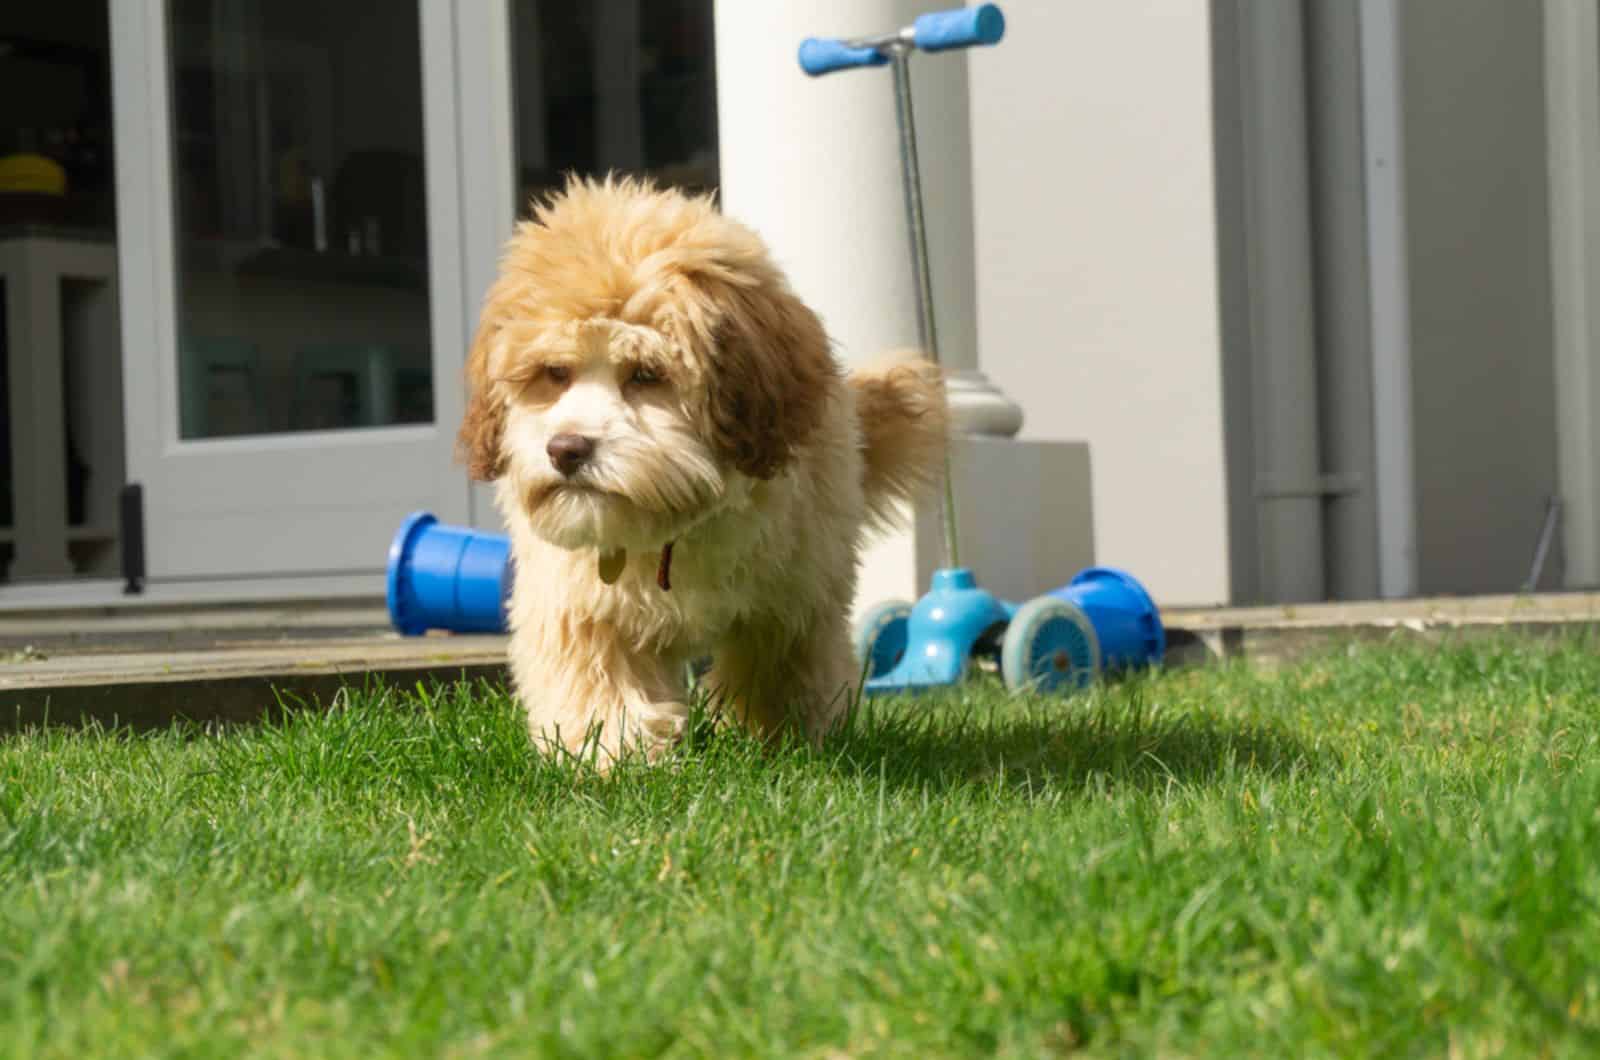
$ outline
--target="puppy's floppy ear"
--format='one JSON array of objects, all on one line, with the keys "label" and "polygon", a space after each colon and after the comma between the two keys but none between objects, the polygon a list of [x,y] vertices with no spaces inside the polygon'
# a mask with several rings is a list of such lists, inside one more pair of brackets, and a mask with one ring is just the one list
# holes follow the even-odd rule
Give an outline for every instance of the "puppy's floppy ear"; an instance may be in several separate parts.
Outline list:
[{"label": "puppy's floppy ear", "polygon": [[486,310],[477,331],[466,363],[467,405],[457,439],[457,458],[465,464],[471,478],[481,481],[491,481],[499,477],[505,469],[505,459],[502,448],[506,407],[488,376],[489,349],[498,328]]},{"label": "puppy's floppy ear", "polygon": [[718,294],[724,314],[714,333],[713,369],[707,374],[709,441],[734,468],[753,478],[769,479],[778,474],[820,423],[831,384],[843,376],[830,351],[827,335],[818,317],[778,280],[751,287],[728,286]]}]

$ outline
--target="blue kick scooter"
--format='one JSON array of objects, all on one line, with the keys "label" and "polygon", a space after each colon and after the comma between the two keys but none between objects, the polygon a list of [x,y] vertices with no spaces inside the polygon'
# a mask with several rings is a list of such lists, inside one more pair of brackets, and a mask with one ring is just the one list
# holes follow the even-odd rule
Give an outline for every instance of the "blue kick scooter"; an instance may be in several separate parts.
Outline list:
[{"label": "blue kick scooter", "polygon": [[[1162,659],[1166,638],[1156,609],[1143,587],[1127,573],[1109,568],[1089,568],[1062,588],[1019,605],[1002,600],[980,587],[972,571],[960,565],[953,478],[947,449],[943,477],[942,516],[945,565],[933,574],[931,589],[914,604],[886,600],[867,611],[856,632],[856,650],[866,670],[868,695],[951,685],[962,679],[973,656],[998,654],[1001,673],[1008,689],[1050,691],[1082,687],[1105,669],[1135,666]],[[894,88],[904,197],[917,299],[920,348],[937,364],[939,359],[908,62],[912,54],[997,44],[1005,33],[1005,19],[997,4],[984,5],[919,16],[910,27],[853,40],[807,38],[799,48],[799,65],[811,77],[861,67],[891,66]]]}]

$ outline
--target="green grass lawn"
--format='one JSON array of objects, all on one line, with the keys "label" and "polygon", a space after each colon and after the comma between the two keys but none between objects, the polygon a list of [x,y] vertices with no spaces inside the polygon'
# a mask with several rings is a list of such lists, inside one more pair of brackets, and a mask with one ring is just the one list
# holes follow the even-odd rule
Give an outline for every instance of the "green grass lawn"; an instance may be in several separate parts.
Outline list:
[{"label": "green grass lawn", "polygon": [[1600,1053],[1600,653],[1510,640],[1470,647],[1362,650],[1268,675],[1240,667],[1172,672],[1064,700],[1016,700],[985,680],[928,701],[876,705],[827,749],[765,752],[737,734],[705,735],[662,768],[624,767],[606,778],[533,756],[512,704],[481,687],[402,697],[369,695],[260,728],[158,732],[34,731],[0,737],[0,1049],[17,1056],[748,1055],[1574,1056]]}]

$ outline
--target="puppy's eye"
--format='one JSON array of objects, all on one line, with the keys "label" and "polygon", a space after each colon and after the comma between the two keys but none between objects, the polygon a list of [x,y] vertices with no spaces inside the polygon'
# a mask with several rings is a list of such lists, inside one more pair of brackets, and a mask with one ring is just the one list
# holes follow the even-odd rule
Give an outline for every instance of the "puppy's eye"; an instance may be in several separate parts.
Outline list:
[{"label": "puppy's eye", "polygon": [[629,378],[629,383],[640,386],[652,386],[664,382],[664,377],[658,372],[644,365],[640,365],[635,367]]},{"label": "puppy's eye", "polygon": [[567,384],[571,378],[571,368],[563,365],[546,365],[543,369],[543,375],[549,381],[556,384]]}]

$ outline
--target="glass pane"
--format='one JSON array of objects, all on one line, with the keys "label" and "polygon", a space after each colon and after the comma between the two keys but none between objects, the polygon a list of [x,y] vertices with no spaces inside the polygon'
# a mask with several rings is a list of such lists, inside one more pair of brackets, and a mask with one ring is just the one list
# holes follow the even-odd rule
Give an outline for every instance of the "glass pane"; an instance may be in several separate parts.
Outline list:
[{"label": "glass pane", "polygon": [[[111,575],[117,571],[117,498],[124,476],[119,324],[115,297],[116,256],[115,193],[108,0],[53,0],[49,3],[0,3],[0,581]],[[10,417],[11,402],[36,410],[33,417]]]},{"label": "glass pane", "polygon": [[179,298],[180,436],[195,438],[430,422],[433,416],[419,14],[415,3],[365,0],[170,0]]},{"label": "glass pane", "polygon": [[610,171],[648,175],[660,183],[697,191],[714,189],[718,176],[712,0],[513,0],[513,68],[516,72],[516,122],[519,210],[559,185],[568,172],[597,175]]}]

